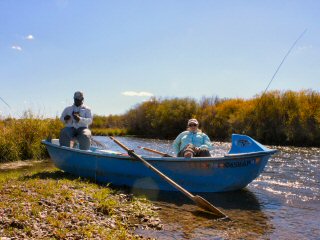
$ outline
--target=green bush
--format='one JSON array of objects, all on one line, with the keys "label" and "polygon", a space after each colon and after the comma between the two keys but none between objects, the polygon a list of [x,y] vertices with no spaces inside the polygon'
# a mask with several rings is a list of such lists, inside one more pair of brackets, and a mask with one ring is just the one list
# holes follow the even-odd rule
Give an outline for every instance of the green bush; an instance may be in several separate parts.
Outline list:
[{"label": "green bush", "polygon": [[187,121],[188,119],[193,117],[198,110],[198,105],[196,101],[190,98],[186,98],[178,99],[179,98],[161,100],[161,99],[152,98],[150,101],[141,104],[130,110],[125,114],[125,118],[127,123],[128,132],[131,134],[149,137],[166,138],[171,138],[180,132],[186,129]]},{"label": "green bush", "polygon": [[212,139],[222,141],[229,140],[232,133],[246,134],[266,144],[305,146],[320,146],[320,92],[309,90],[304,90],[299,92],[289,91],[272,91],[250,99],[231,99],[205,98],[198,102],[193,99],[188,98],[159,99],[153,98],[148,101],[136,106],[125,114],[123,119],[130,134],[147,137],[168,138],[174,138],[182,131],[186,128],[186,121],[193,117],[197,118],[203,131],[207,133]]}]

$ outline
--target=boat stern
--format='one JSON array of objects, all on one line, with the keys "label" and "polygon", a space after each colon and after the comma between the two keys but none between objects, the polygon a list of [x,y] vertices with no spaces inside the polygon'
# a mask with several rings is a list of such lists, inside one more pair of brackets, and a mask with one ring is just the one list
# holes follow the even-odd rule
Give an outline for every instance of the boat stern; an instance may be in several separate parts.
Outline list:
[{"label": "boat stern", "polygon": [[246,135],[234,134],[232,134],[232,145],[230,150],[228,154],[230,155],[233,154],[242,154],[247,153],[262,152],[266,152],[272,154],[276,153],[278,151],[274,149],[269,149],[250,137]]}]

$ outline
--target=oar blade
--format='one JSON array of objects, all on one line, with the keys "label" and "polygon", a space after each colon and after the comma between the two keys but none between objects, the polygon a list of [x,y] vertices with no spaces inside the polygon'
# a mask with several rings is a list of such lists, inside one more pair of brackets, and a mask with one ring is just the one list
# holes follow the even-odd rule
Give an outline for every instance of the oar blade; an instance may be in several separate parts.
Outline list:
[{"label": "oar blade", "polygon": [[212,213],[218,217],[227,218],[227,215],[226,215],[221,211],[217,208],[215,207],[209,202],[200,196],[196,195],[193,199],[194,201],[197,205],[199,207]]},{"label": "oar blade", "polygon": [[153,166],[140,156],[139,156],[132,150],[114,138],[110,136],[111,139],[121,147],[127,151],[130,156],[136,159],[141,161],[144,165],[156,173],[162,178],[173,186],[184,194],[193,201],[201,208],[210,212],[216,216],[219,217],[223,218],[227,218],[227,216],[222,212],[206,200],[199,196],[195,196],[193,195],[181,186],[175,182],[170,178]]}]

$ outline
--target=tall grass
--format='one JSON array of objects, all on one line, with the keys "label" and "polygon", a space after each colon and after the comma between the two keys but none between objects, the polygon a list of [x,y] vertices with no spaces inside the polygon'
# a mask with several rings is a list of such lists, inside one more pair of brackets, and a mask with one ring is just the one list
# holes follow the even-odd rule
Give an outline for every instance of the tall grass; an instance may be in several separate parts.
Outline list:
[{"label": "tall grass", "polygon": [[58,138],[60,130],[63,126],[59,119],[43,119],[37,118],[28,112],[22,119],[11,119],[11,118],[0,121],[0,162],[5,162],[18,160],[35,159],[40,159],[48,157],[45,147],[41,144],[41,140],[45,139],[49,137],[54,138]]},{"label": "tall grass", "polygon": [[127,130],[123,128],[91,128],[92,135],[101,136],[122,136],[127,135]]}]

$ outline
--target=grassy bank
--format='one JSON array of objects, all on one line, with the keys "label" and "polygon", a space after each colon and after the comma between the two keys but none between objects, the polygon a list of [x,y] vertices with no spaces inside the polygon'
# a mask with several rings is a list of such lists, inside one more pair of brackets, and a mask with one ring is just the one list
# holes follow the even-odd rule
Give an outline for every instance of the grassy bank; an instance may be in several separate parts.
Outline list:
[{"label": "grassy bank", "polygon": [[134,236],[134,228],[144,228],[161,229],[162,227],[154,207],[148,201],[143,198],[136,198],[129,194],[118,192],[107,187],[73,177],[56,169],[24,174],[17,172],[0,173],[0,237],[5,237],[19,239],[140,239],[141,236]]}]

